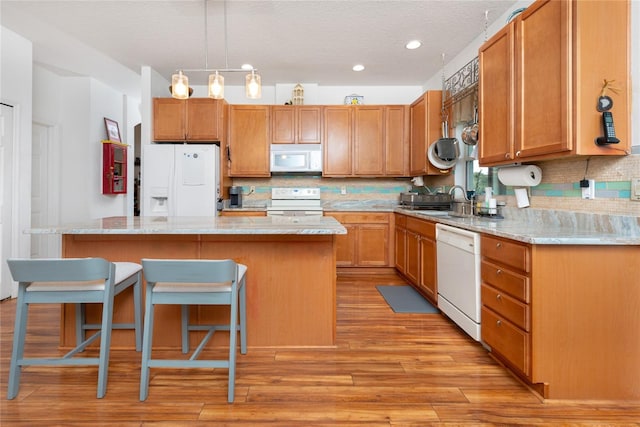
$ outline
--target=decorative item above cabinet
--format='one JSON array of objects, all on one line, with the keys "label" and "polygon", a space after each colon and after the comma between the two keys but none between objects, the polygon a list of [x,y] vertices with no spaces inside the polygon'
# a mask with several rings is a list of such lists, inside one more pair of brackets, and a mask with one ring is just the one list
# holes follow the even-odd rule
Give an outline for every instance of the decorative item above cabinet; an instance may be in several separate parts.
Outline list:
[{"label": "decorative item above cabinet", "polygon": [[[479,161],[482,166],[506,164],[517,162],[559,158],[578,155],[624,155],[630,153],[630,39],[629,16],[630,1],[605,2],[537,0],[479,48],[480,71],[479,92],[479,120],[480,124]],[[610,90],[613,104],[608,106],[615,121],[616,133],[620,143],[599,145],[595,141],[604,134],[602,112],[598,111],[598,103],[603,94],[603,82],[615,82],[615,91]]]}]

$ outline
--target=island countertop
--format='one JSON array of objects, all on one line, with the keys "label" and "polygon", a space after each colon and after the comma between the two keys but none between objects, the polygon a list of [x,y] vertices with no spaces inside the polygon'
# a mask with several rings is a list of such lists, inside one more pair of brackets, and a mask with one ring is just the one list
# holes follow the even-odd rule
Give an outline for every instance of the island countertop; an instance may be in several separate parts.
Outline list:
[{"label": "island countertop", "polygon": [[134,217],[118,216],[58,225],[58,226],[34,228],[28,231],[31,234],[116,234],[120,235],[155,234],[201,234],[224,235],[234,234],[255,235],[326,235],[347,234],[346,229],[336,220],[329,216],[282,216],[260,217]]},{"label": "island countertop", "polygon": [[[334,346],[336,334],[336,240],[339,234],[346,234],[346,228],[333,218],[320,216],[292,217],[113,217],[32,229],[31,234],[55,234],[61,236],[61,255],[66,258],[93,256],[115,261],[141,262],[143,258],[172,259],[232,259],[247,266],[247,323],[248,343],[250,347]],[[181,344],[179,306],[170,305],[156,308],[155,315],[154,348],[180,348]],[[65,304],[62,311],[61,346],[71,348],[75,341],[75,308],[73,304]],[[222,324],[229,315],[228,307],[201,307],[192,314],[192,321],[203,324]],[[114,322],[130,323],[134,297],[129,293],[122,293],[118,298],[118,313],[114,313]],[[134,334],[128,330],[114,330],[112,337],[112,348],[134,348]],[[90,323],[99,321],[99,307],[87,307],[87,318]],[[213,346],[224,343],[224,334],[212,339]]]}]

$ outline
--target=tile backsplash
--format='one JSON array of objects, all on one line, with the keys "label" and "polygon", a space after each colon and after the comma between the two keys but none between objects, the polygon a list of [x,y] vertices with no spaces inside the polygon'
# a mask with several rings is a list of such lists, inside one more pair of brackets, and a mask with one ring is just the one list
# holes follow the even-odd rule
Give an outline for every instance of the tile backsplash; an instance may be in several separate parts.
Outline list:
[{"label": "tile backsplash", "polygon": [[[539,185],[531,188],[531,207],[535,208],[565,210],[616,215],[629,215],[640,216],[640,202],[630,200],[631,184],[631,178],[640,177],[640,155],[629,155],[624,157],[595,157],[551,161],[535,163],[542,169],[542,180]],[[583,179],[595,179],[595,199],[581,199],[582,192],[578,182]],[[515,198],[513,194],[513,190],[510,186],[506,198],[507,204],[515,206]]]},{"label": "tile backsplash", "polygon": [[[596,157],[548,161],[536,163],[542,170],[542,182],[537,186],[531,188],[531,208],[573,211],[613,215],[625,215],[640,216],[640,202],[630,200],[631,178],[640,177],[640,153],[621,157]],[[235,178],[232,183],[243,187],[243,201],[247,204],[264,204],[271,198],[271,187],[320,187],[323,201],[332,201],[399,200],[399,194],[412,188],[410,178],[323,178],[319,176],[297,175],[282,175],[269,178]],[[595,199],[582,199],[579,183],[583,178],[596,180]],[[451,186],[453,180],[451,176],[425,178],[431,190],[440,188],[446,190]],[[515,198],[512,187],[507,187],[507,196],[500,196],[496,198],[506,201],[508,206],[516,207]],[[251,186],[256,189],[251,193]]]}]

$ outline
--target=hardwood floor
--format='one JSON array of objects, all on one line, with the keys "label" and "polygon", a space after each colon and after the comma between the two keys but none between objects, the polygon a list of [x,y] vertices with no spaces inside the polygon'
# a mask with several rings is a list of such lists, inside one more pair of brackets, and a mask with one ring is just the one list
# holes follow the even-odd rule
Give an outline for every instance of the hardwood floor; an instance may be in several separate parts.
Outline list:
[{"label": "hardwood floor", "polygon": [[[14,401],[5,400],[15,305],[15,300],[0,302],[0,425],[5,426],[83,426],[91,424],[105,426],[276,426],[372,426],[593,425],[640,426],[640,402],[627,403],[578,401],[542,401],[489,356],[486,350],[461,332],[446,318],[438,314],[395,314],[375,289],[375,284],[402,284],[402,278],[390,275],[375,278],[339,276],[337,294],[337,348],[277,349],[249,349],[249,353],[238,358],[235,404],[226,404],[227,371],[222,369],[152,369],[148,401],[139,402],[140,353],[112,350],[107,396],[96,400],[97,367],[28,367],[23,370],[20,392]],[[26,355],[50,354],[58,343],[59,308],[40,305],[31,308]]]}]

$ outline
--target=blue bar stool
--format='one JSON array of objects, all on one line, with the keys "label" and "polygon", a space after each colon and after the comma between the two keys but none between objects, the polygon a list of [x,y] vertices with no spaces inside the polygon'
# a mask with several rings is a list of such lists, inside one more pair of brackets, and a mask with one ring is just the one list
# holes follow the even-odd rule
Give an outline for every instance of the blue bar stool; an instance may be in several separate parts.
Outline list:
[{"label": "blue bar stool", "polygon": [[[143,259],[142,263],[145,278],[147,282],[140,387],[140,400],[145,401],[148,395],[150,368],[160,367],[171,368],[228,368],[228,402],[232,403],[234,399],[237,331],[240,331],[241,353],[246,355],[247,349],[246,326],[246,292],[245,279],[247,267],[232,260],[161,260]],[[188,360],[151,359],[154,311],[155,304],[181,304],[182,353],[189,353],[189,331],[198,330],[207,330],[208,332]],[[189,305],[230,305],[230,324],[220,325],[189,325]],[[220,330],[230,331],[229,350],[228,359],[218,360],[196,360],[214,333]]]},{"label": "blue bar stool", "polygon": [[[111,334],[112,329],[135,329],[136,351],[141,351],[142,335],[142,326],[141,265],[129,262],[110,262],[101,258],[66,258],[62,259],[7,259],[12,278],[19,283],[14,331],[13,347],[11,356],[7,399],[14,399],[18,393],[22,367],[32,365],[98,365],[98,375],[97,398],[103,398],[106,392]],[[76,304],[76,347],[60,358],[23,358],[27,330],[28,304],[60,304],[71,303]],[[134,324],[126,323],[112,324],[114,297],[133,285],[134,305]],[[84,314],[85,303],[102,303],[102,317],[101,324],[86,324]],[[101,341],[98,358],[74,357],[99,337]],[[89,329],[99,329],[90,337],[85,340],[85,332]]]}]

